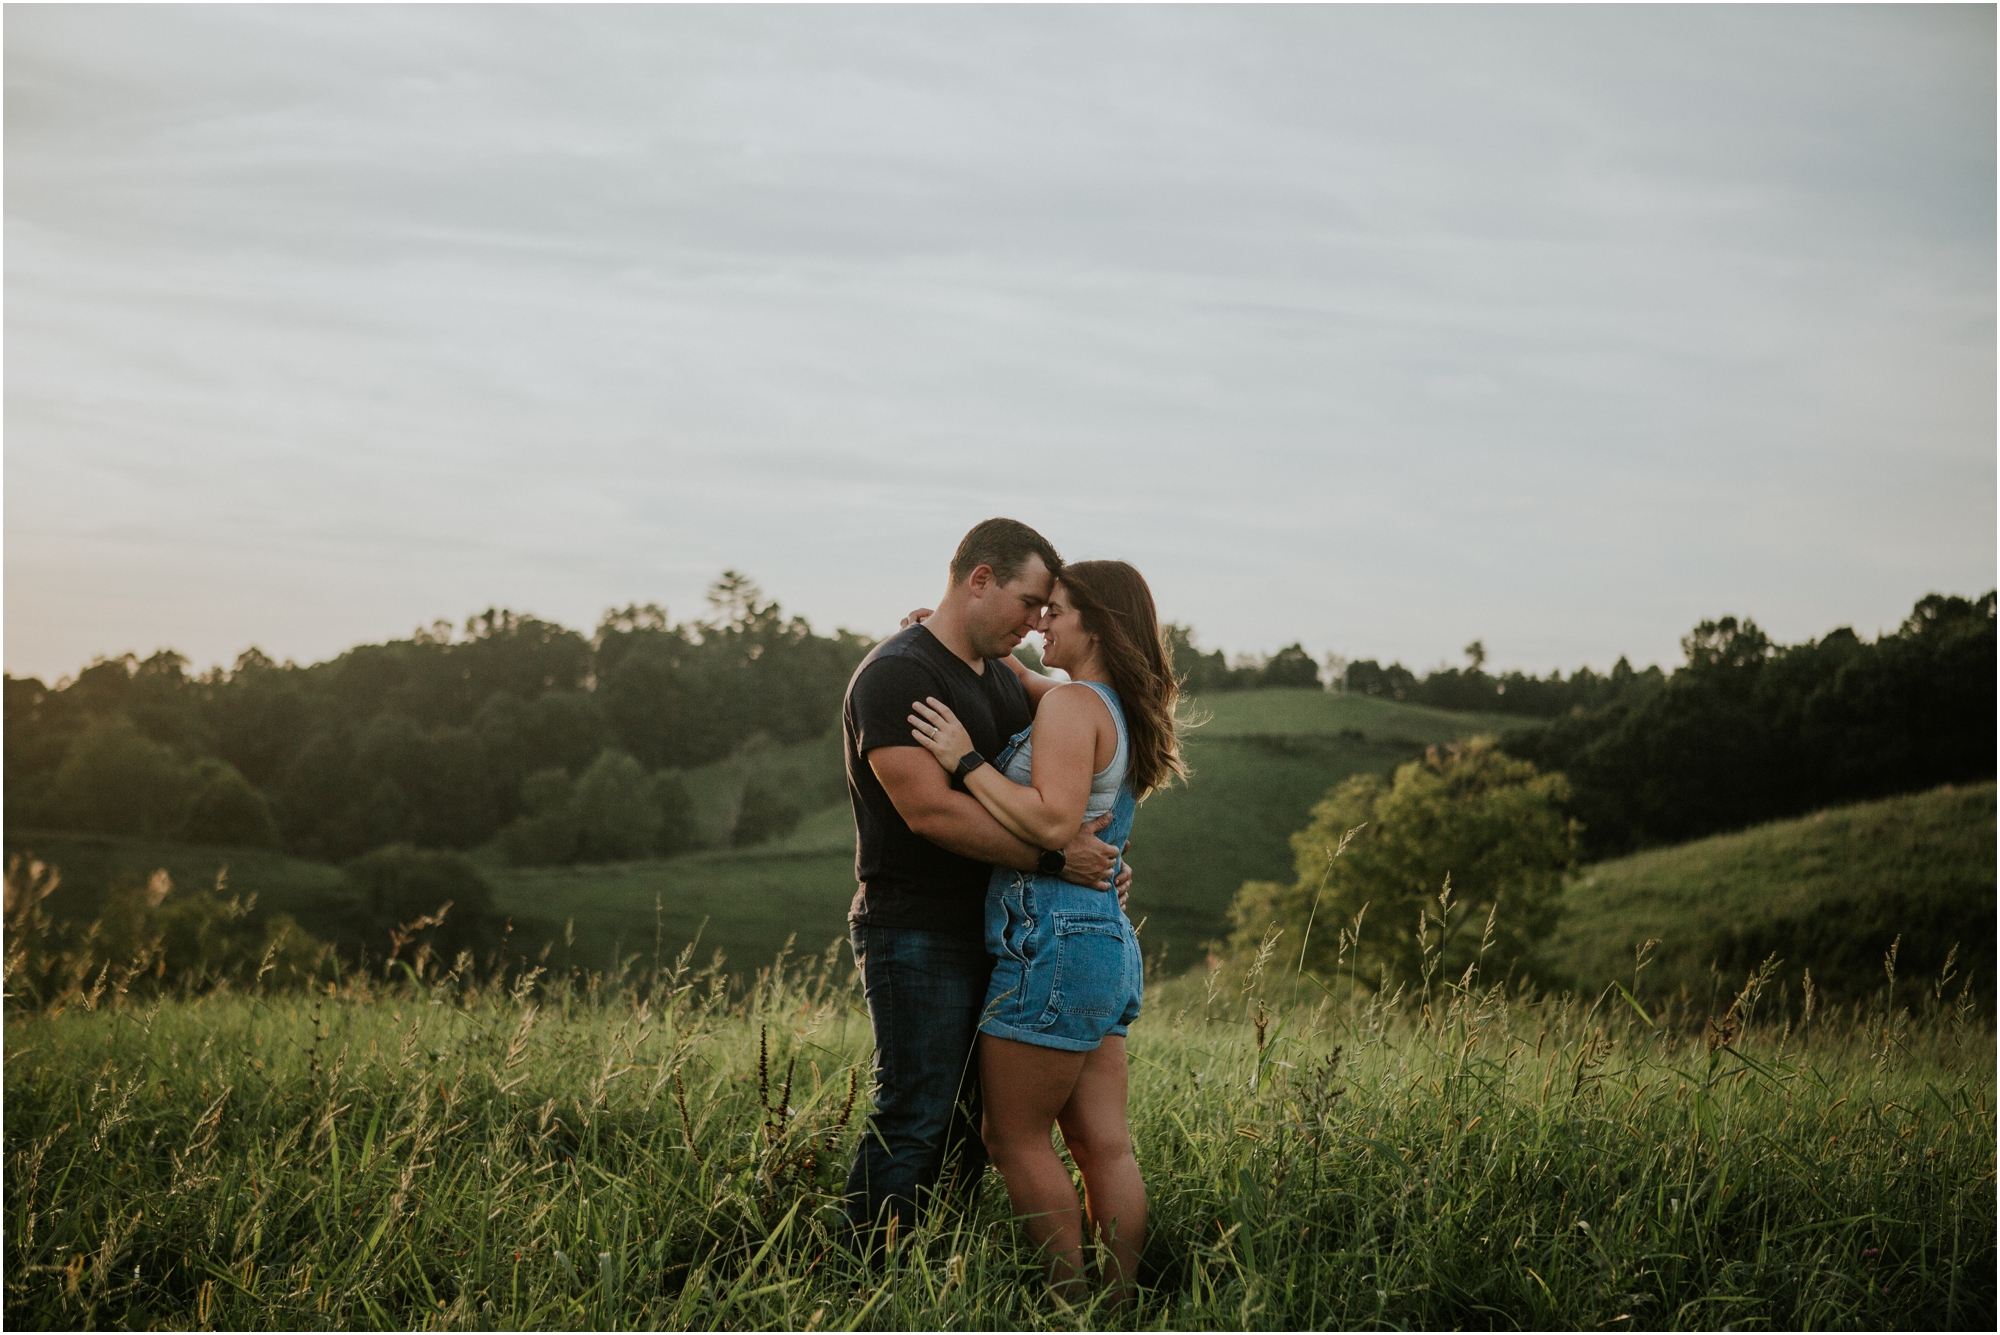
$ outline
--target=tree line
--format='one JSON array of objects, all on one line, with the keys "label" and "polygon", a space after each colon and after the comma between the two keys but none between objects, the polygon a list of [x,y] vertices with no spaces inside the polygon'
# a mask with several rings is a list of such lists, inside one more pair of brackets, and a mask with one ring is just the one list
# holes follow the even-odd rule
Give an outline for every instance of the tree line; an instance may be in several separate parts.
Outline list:
[{"label": "tree line", "polygon": [[1420,677],[1397,661],[1383,667],[1375,658],[1350,662],[1330,654],[1323,670],[1298,641],[1269,656],[1239,656],[1232,664],[1221,650],[1203,651],[1194,645],[1192,628],[1172,623],[1165,628],[1185,690],[1196,695],[1273,687],[1327,689],[1459,712],[1481,712],[1544,718],[1603,706],[1630,693],[1645,693],[1665,680],[1657,665],[1636,671],[1622,655],[1608,674],[1598,674],[1586,665],[1566,679],[1558,669],[1543,678],[1516,670],[1499,675],[1485,672],[1486,650],[1479,640],[1466,646],[1467,668],[1441,667]]},{"label": "tree line", "polygon": [[1993,777],[1995,772],[1996,670],[1995,593],[1977,599],[1931,594],[1918,601],[1898,629],[1867,642],[1846,627],[1792,646],[1776,645],[1752,620],[1729,617],[1700,623],[1681,642],[1686,661],[1671,677],[1501,739],[1506,752],[1567,776],[1572,791],[1566,807],[1582,824],[1583,852],[1592,860],[1807,813],[1819,808]]},{"label": "tree line", "polygon": [[[1687,661],[1670,676],[1634,673],[1611,698],[1542,725],[1429,751],[1393,775],[1357,774],[1328,793],[1293,840],[1297,875],[1293,883],[1246,882],[1231,905],[1233,951],[1254,958],[1284,932],[1302,966],[1330,974],[1343,967],[1386,982],[1455,977],[1483,956],[1489,971],[1526,965],[1556,914],[1566,874],[1578,863],[1800,815],[1832,806],[1991,778],[1995,774],[1995,593],[1976,600],[1935,594],[1922,598],[1897,630],[1868,643],[1846,627],[1798,645],[1776,645],[1752,620],[1729,617],[1699,623],[1681,643]],[[1936,929],[1921,917],[1876,931],[1878,953],[1895,932],[1914,932],[1904,954],[1942,968],[1961,925]]]},{"label": "tree line", "polygon": [[520,862],[603,860],[678,852],[698,840],[683,770],[723,759],[760,736],[784,745],[821,737],[835,718],[845,683],[871,641],[843,630],[820,636],[737,572],[727,572],[708,590],[709,616],[674,624],[656,604],[607,611],[593,635],[497,608],[470,618],[460,633],[442,622],[402,640],[359,646],[321,664],[276,663],[253,647],[231,667],[193,675],[178,652],[100,660],[54,688],[35,678],[5,678],[7,824],[280,848],[297,855],[338,862],[390,844],[465,850],[496,840]]}]

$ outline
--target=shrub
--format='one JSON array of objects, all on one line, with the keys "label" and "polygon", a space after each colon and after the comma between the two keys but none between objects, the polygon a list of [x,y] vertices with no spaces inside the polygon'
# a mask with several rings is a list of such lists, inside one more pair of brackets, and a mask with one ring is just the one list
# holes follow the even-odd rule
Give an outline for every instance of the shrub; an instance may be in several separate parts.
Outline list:
[{"label": "shrub", "polygon": [[1494,955],[1488,966],[1526,959],[1553,920],[1564,872],[1575,860],[1578,830],[1558,809],[1568,790],[1562,775],[1541,775],[1532,764],[1505,755],[1486,738],[1459,745],[1429,748],[1424,759],[1400,766],[1391,784],[1372,774],[1345,780],[1314,808],[1312,823],[1292,837],[1298,874],[1292,886],[1257,881],[1244,885],[1231,908],[1233,949],[1254,952],[1275,929],[1288,933],[1282,953],[1322,972],[1345,966],[1396,981],[1415,981],[1433,952],[1446,978],[1455,978],[1489,947]]},{"label": "shrub", "polygon": [[692,796],[682,775],[677,771],[662,771],[651,778],[652,803],[660,815],[660,824],[654,842],[654,851],[665,857],[699,848],[703,842],[702,834],[695,816]]},{"label": "shrub", "polygon": [[501,833],[501,848],[509,863],[516,866],[568,865],[577,859],[582,842],[575,801],[575,784],[562,768],[551,768],[528,775],[521,784],[521,804],[524,812]]},{"label": "shrub", "polygon": [[179,826],[187,795],[185,769],[169,747],[146,738],[128,718],[116,715],[93,720],[71,745],[33,809],[31,819],[43,827],[135,836],[165,835]]},{"label": "shrub", "polygon": [[435,959],[448,963],[467,950],[480,960],[500,942],[500,924],[494,914],[492,889],[475,864],[460,853],[417,849],[405,843],[376,850],[350,862],[345,871],[356,892],[355,927],[366,953],[375,959],[412,959],[426,948]]},{"label": "shrub", "polygon": [[753,778],[746,783],[731,831],[730,843],[734,847],[741,848],[779,838],[797,828],[804,814],[790,792],[760,778]]},{"label": "shrub", "polygon": [[187,842],[270,848],[278,846],[278,832],[267,801],[234,766],[219,760],[207,759],[195,765],[193,790],[178,834]]},{"label": "shrub", "polygon": [[624,752],[606,749],[597,758],[576,783],[574,803],[580,836],[580,858],[595,862],[631,860],[651,854],[662,820],[653,789],[638,761]]},{"label": "shrub", "polygon": [[91,1007],[104,992],[149,994],[208,990],[220,985],[295,987],[337,976],[333,948],[304,931],[288,914],[255,915],[255,895],[226,897],[226,871],[218,876],[214,889],[177,892],[166,870],[112,888],[97,919],[86,925],[54,920],[45,903],[62,880],[56,868],[16,857],[10,862],[6,882],[7,955],[5,969],[8,996],[40,1004],[61,1003],[76,997]]}]

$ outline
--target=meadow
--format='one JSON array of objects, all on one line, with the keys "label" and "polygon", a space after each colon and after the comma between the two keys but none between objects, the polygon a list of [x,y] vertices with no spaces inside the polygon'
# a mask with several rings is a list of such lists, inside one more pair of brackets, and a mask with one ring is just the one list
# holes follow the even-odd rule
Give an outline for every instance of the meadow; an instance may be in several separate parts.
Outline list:
[{"label": "meadow", "polygon": [[[559,867],[509,868],[492,847],[474,855],[494,887],[496,910],[513,921],[510,945],[517,955],[556,967],[615,972],[621,959],[700,936],[703,959],[718,946],[738,969],[769,959],[790,935],[817,942],[842,933],[853,888],[853,831],[836,733],[794,746],[758,745],[685,773],[698,824],[711,848],[675,857]],[[1230,897],[1244,880],[1290,876],[1290,837],[1327,789],[1355,772],[1384,772],[1420,754],[1425,745],[1522,723],[1520,719],[1460,714],[1362,696],[1292,688],[1222,693],[1192,702],[1191,713],[1205,721],[1190,733],[1187,749],[1196,779],[1149,799],[1135,825],[1131,855],[1140,879],[1132,908],[1150,956],[1173,970],[1199,963],[1207,943],[1227,936]],[[6,851],[52,862],[65,870],[57,907],[71,921],[86,922],[97,912],[108,886],[143,882],[154,869],[166,868],[178,886],[211,886],[226,867],[232,890],[256,897],[260,912],[288,913],[310,932],[335,937],[344,886],[338,868],[269,851],[183,844],[153,839],[26,829],[7,831]],[[752,781],[795,795],[809,811],[796,830],[746,849],[726,847],[735,809]]]},{"label": "meadow", "polygon": [[[1187,749],[1195,780],[1150,798],[1135,821],[1131,852],[1137,876],[1132,911],[1149,956],[1175,970],[1200,962],[1206,943],[1225,937],[1230,899],[1244,880],[1289,875],[1293,857],[1288,840],[1328,788],[1354,773],[1389,770],[1435,743],[1522,722],[1313,690],[1268,689],[1220,694],[1193,702],[1193,713],[1206,721],[1191,733]],[[755,753],[690,772],[689,784],[711,833],[726,828],[728,806],[753,776],[819,797],[823,804],[788,836],[764,845],[642,862],[564,868],[490,869],[500,910],[514,917],[518,942],[531,956],[553,941],[549,959],[601,970],[617,958],[695,936],[742,962],[769,958],[792,932],[802,940],[824,940],[842,932],[853,889],[853,830],[836,746],[819,742]]]},{"label": "meadow", "polygon": [[1623,975],[1620,963],[1648,939],[1659,940],[1649,972],[1656,987],[1686,989],[1706,999],[1775,951],[1788,959],[1777,980],[1795,1011],[1808,967],[1822,995],[1853,1002],[1881,985],[1881,959],[1894,946],[1906,978],[1936,973],[1956,949],[1955,967],[1974,979],[1989,1008],[1993,997],[1996,863],[1994,783],[1988,782],[1850,805],[1583,867],[1566,888],[1558,925],[1538,956],[1544,973],[1592,991]]},{"label": "meadow", "polygon": [[1994,1042],[1976,1007],[1936,979],[1913,1008],[1889,994],[1803,1028],[1769,1014],[1769,969],[1715,1009],[1653,990],[1643,967],[1597,995],[1511,994],[1472,973],[1377,997],[1350,975],[1304,979],[1287,968],[1282,939],[1251,960],[1155,985],[1131,1040],[1133,1132],[1153,1203],[1141,1302],[1127,1313],[1065,1306],[1046,1291],[990,1173],[974,1210],[937,1216],[866,1267],[844,1251],[835,1197],[867,1109],[868,1026],[839,943],[803,960],[787,954],[736,990],[692,949],[616,979],[578,973],[479,980],[420,958],[392,986],[361,976],[307,994],[247,986],[202,996],[145,996],[145,977],[87,978],[40,1012],[10,1001],[5,1028],[6,1323],[45,1328],[1369,1328],[1398,1327],[1991,1329],[1995,1313]]}]

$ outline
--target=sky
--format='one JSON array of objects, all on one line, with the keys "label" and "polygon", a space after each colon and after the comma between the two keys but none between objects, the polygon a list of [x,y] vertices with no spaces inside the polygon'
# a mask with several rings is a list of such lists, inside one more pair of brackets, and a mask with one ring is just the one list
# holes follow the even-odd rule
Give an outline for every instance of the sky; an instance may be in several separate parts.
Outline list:
[{"label": "sky", "polygon": [[1034,524],[1069,558],[1124,557],[1146,574],[1162,614],[1230,653],[1307,649],[1433,668],[1480,638],[1493,670],[1679,662],[1678,638],[1702,618],[1748,614],[1781,641],[1892,629],[1924,593],[1982,594],[1995,583],[1995,17],[1991,6],[1275,7],[9,6],[5,13],[5,669],[56,681],[98,656],[176,648],[204,668],[255,647],[305,663],[498,605],[589,631],[607,608],[654,601],[689,619],[722,569],[740,569],[817,628],[881,634],[938,593],[963,530],[995,513]]}]

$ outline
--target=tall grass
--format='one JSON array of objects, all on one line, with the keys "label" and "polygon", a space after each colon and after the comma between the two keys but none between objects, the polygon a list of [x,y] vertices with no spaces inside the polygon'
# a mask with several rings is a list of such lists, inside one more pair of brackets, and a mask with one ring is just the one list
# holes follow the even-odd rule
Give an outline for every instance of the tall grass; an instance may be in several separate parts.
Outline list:
[{"label": "tall grass", "polygon": [[1130,1042],[1134,1136],[1153,1204],[1141,1303],[1121,1317],[1054,1298],[990,1174],[975,1209],[932,1218],[871,1269],[843,1251],[837,1193],[867,1110],[868,1023],[841,943],[800,961],[787,952],[740,990],[691,955],[603,974],[482,979],[420,958],[392,985],[363,976],[305,993],[234,987],[175,997],[76,988],[38,1010],[10,1002],[6,1025],[5,1317],[10,1325],[252,1328],[785,1327],[801,1329],[1167,1327],[1992,1327],[1995,1308],[1994,1051],[1990,1029],[1940,988],[1929,1008],[1865,1007],[1804,1031],[1763,1019],[1758,977],[1717,1009],[1632,986],[1591,997],[1518,995],[1468,974],[1382,995],[1347,975],[1317,982],[1288,973],[1275,940],[1255,960],[1156,986]]}]

